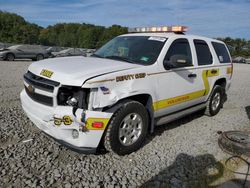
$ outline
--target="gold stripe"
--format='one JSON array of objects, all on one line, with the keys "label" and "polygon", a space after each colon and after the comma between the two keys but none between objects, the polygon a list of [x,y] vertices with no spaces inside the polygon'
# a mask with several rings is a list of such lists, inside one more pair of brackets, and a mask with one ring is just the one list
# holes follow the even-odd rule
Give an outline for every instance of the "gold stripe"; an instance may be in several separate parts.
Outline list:
[{"label": "gold stripe", "polygon": [[231,67],[227,67],[227,74],[232,74],[233,70],[233,68]]},{"label": "gold stripe", "polygon": [[152,73],[148,73],[147,76],[155,75],[159,74],[168,73],[168,71],[163,71],[165,72],[158,72]]},{"label": "gold stripe", "polygon": [[208,77],[218,76],[219,74],[219,69],[212,69],[210,70],[204,70],[202,73],[202,77],[205,89],[198,91],[175,97],[158,101],[153,103],[153,107],[154,111],[155,111],[172,106],[185,102],[199,98],[208,94],[210,90],[209,81],[208,82]]},{"label": "gold stripe", "polygon": [[87,82],[87,84],[100,83],[112,81],[116,80],[114,79],[105,79],[107,80],[103,80],[93,81]]},{"label": "gold stripe", "polygon": [[[170,73],[175,72],[183,71],[187,70],[185,71],[189,70],[204,69],[204,67],[190,67],[186,68],[188,67],[185,68],[174,70],[163,71],[159,72],[147,73],[147,76],[150,76],[160,74]],[[210,69],[224,66],[230,66],[228,65],[216,65],[218,66],[205,67],[206,68],[212,68]],[[214,70],[218,70],[220,69],[216,69]]]},{"label": "gold stripe", "polygon": [[[86,121],[86,128],[89,130],[105,130],[106,126],[107,126],[110,119],[108,118],[88,118]],[[95,122],[101,122],[103,123],[103,127],[102,128],[98,128],[92,127],[92,124]]]},{"label": "gold stripe", "polygon": [[172,98],[167,99],[155,102],[153,105],[154,111],[156,111],[160,109],[172,106],[185,102],[198,98],[204,95],[205,91],[206,90],[201,90],[196,92],[195,92],[184,95],[179,96]]}]

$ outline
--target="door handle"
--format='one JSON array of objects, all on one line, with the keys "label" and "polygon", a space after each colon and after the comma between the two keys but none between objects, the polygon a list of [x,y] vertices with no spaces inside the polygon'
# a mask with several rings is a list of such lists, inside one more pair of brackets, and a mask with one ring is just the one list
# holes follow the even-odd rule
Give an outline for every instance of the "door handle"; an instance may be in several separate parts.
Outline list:
[{"label": "door handle", "polygon": [[196,78],[198,76],[196,74],[192,73],[187,76],[190,78]]}]

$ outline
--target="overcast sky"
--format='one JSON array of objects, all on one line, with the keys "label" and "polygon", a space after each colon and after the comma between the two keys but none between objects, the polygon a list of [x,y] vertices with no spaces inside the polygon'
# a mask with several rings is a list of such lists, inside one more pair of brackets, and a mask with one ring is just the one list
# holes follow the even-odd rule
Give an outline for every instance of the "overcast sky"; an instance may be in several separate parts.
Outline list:
[{"label": "overcast sky", "polygon": [[222,37],[229,36],[250,39],[250,0],[168,0],[96,0],[13,0],[0,0],[0,10],[17,13],[22,16],[28,21],[44,27],[60,22],[68,22],[89,23],[98,25],[109,26],[115,24],[131,27],[138,26],[150,26],[173,25],[184,25],[189,27],[189,33],[213,37]]}]

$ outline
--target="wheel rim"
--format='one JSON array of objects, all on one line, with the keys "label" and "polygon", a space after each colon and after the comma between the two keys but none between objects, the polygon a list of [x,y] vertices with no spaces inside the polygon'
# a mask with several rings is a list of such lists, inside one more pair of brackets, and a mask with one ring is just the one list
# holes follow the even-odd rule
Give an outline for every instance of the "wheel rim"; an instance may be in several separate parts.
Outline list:
[{"label": "wheel rim", "polygon": [[7,58],[9,61],[13,61],[14,60],[14,56],[10,54],[7,56]]},{"label": "wheel rim", "polygon": [[43,56],[42,55],[38,55],[37,57],[37,61],[44,59],[43,58]]},{"label": "wheel rim", "polygon": [[143,123],[140,115],[136,113],[131,113],[127,115],[122,121],[119,128],[119,141],[125,146],[129,146],[136,142],[139,138],[142,132]]},{"label": "wheel rim", "polygon": [[217,92],[214,96],[212,102],[212,109],[213,111],[217,110],[218,106],[219,108],[221,98],[220,93]]}]

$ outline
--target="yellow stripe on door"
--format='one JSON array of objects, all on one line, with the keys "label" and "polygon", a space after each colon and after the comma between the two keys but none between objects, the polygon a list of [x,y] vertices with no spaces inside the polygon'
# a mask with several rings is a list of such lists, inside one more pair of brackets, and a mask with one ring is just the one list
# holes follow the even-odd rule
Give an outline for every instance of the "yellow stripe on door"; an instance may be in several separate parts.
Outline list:
[{"label": "yellow stripe on door", "polygon": [[209,70],[204,70],[202,73],[202,77],[205,89],[198,91],[175,97],[158,101],[153,103],[153,107],[154,111],[155,111],[172,106],[185,102],[199,98],[208,94],[210,90],[210,86],[209,84],[208,77],[212,77],[220,75],[219,74],[219,69],[213,69]]}]

